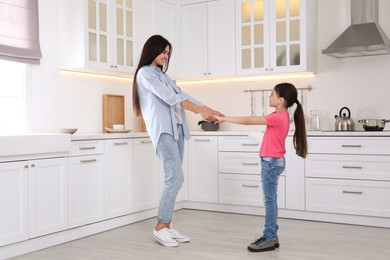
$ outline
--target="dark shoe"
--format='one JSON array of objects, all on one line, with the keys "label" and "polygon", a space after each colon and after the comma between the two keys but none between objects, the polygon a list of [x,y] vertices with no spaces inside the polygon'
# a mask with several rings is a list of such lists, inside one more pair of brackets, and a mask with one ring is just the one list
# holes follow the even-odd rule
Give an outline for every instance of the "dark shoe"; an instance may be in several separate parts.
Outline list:
[{"label": "dark shoe", "polygon": [[275,248],[279,248],[280,246],[278,238],[278,237],[277,235],[274,241]]},{"label": "dark shoe", "polygon": [[266,240],[264,239],[266,238],[262,237],[258,239],[257,239],[248,246],[247,249],[252,252],[257,252],[270,251],[275,250],[276,246],[275,245],[276,238],[275,240]]}]

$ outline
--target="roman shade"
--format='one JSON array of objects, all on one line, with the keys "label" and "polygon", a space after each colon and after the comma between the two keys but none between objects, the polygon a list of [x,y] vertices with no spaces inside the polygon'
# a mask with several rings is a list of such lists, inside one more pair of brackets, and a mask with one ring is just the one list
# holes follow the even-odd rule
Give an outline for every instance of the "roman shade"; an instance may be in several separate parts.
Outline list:
[{"label": "roman shade", "polygon": [[31,64],[39,64],[42,57],[39,41],[39,27],[38,4],[38,0],[0,0],[0,59]]}]

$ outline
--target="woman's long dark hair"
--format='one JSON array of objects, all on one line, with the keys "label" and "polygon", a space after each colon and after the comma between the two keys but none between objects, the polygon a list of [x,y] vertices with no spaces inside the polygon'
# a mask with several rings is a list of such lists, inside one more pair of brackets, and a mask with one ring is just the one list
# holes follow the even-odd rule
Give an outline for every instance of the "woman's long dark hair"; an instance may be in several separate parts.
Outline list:
[{"label": "woman's long dark hair", "polygon": [[159,66],[164,73],[167,71],[169,65],[169,61],[172,54],[172,46],[170,42],[166,39],[160,35],[153,35],[145,42],[137,68],[134,76],[133,83],[132,97],[133,103],[133,109],[137,116],[141,116],[141,111],[138,94],[137,89],[137,76],[139,69],[146,65],[150,65],[154,60],[157,56],[164,52],[165,48],[169,45],[169,52],[168,59],[163,66],[165,67]]},{"label": "woman's long dark hair", "polygon": [[297,106],[294,115],[295,130],[293,138],[293,142],[295,150],[297,155],[305,159],[308,151],[305,122],[304,118],[304,114],[302,106],[297,98],[298,94],[297,90],[293,84],[287,83],[280,83],[273,88],[279,97],[283,97],[285,99],[287,108],[291,107],[295,103]]}]

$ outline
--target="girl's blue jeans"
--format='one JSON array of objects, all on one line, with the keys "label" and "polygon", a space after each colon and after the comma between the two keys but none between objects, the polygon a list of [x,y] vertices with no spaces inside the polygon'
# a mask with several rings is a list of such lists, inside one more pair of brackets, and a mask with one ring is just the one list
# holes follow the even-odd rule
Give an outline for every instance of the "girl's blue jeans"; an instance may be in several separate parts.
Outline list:
[{"label": "girl's blue jeans", "polygon": [[267,157],[261,157],[261,175],[262,187],[264,196],[265,212],[265,223],[263,233],[263,237],[267,240],[273,240],[276,238],[279,227],[277,223],[278,214],[277,195],[278,183],[279,177],[285,169],[285,161],[284,157],[279,158]]},{"label": "girl's blue jeans", "polygon": [[171,223],[174,206],[177,195],[184,181],[182,166],[183,157],[184,151],[184,136],[183,132],[182,125],[178,125],[179,140],[175,140],[173,136],[169,134],[165,133],[161,134],[157,146],[157,154],[163,166],[165,178],[164,183],[163,190],[161,198],[157,217],[157,221],[165,223]]}]

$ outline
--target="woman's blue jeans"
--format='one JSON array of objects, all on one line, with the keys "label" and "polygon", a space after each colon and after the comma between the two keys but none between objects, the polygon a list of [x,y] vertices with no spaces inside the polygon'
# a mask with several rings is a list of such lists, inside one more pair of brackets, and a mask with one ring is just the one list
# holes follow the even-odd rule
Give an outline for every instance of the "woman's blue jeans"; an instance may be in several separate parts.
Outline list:
[{"label": "woman's blue jeans", "polygon": [[173,136],[164,132],[160,137],[157,146],[157,154],[161,161],[163,166],[165,178],[164,183],[163,190],[161,198],[157,217],[157,221],[165,223],[171,223],[174,206],[177,195],[184,181],[182,166],[183,157],[184,151],[184,136],[183,132],[182,125],[178,125],[179,140],[175,140]]},{"label": "woman's blue jeans", "polygon": [[264,196],[265,212],[265,223],[263,233],[263,237],[267,240],[273,240],[276,238],[279,227],[277,223],[278,214],[277,195],[278,183],[279,177],[285,169],[285,161],[284,157],[279,158],[265,157],[261,157],[261,173],[262,187]]}]

